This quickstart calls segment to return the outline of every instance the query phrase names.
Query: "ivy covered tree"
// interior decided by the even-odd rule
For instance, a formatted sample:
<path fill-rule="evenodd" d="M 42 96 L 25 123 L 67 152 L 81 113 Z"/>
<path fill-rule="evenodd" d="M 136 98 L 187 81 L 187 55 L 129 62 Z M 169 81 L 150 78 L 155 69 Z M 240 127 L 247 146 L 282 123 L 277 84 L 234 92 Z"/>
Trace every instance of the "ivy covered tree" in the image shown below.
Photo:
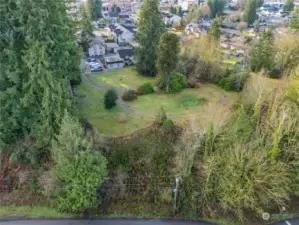
<path fill-rule="evenodd" d="M 220 16 L 222 13 L 225 5 L 225 1 L 223 0 L 208 0 L 208 2 L 207 3 L 211 12 L 211 17 L 214 18 L 217 16 Z"/>
<path fill-rule="evenodd" d="M 208 32 L 209 36 L 215 38 L 215 39 L 219 39 L 221 34 L 220 27 L 220 22 L 218 18 L 214 19 L 210 28 Z"/>
<path fill-rule="evenodd" d="M 146 76 L 150 76 L 152 77 L 156 76 L 157 72 L 156 62 L 157 56 L 157 47 L 159 40 L 161 36 L 165 31 L 165 25 L 162 17 L 159 11 L 158 4 L 157 0 L 145 0 L 143 7 L 140 13 L 140 17 L 137 28 L 137 41 L 139 42 L 139 46 L 137 50 L 137 63 L 136 68 L 139 74 Z"/>
<path fill-rule="evenodd" d="M 102 9 L 102 1 L 100 0 L 88 0 L 87 3 L 87 11 L 89 16 L 91 20 L 96 20 L 101 17 L 102 17 L 101 11 Z"/>
<path fill-rule="evenodd" d="M 247 0 L 245 9 L 243 17 L 243 20 L 249 24 L 249 25 L 253 24 L 257 17 L 256 10 L 256 0 Z"/>
<path fill-rule="evenodd" d="M 289 26 L 290 28 L 295 30 L 298 31 L 299 31 L 299 7 L 297 7 L 293 14 L 292 18 L 291 18 Z"/>
<path fill-rule="evenodd" d="M 85 133 L 80 123 L 65 111 L 65 113 L 59 134 L 57 135 L 52 147 L 52 156 L 55 164 L 53 173 L 55 186 L 53 191 L 54 193 L 53 200 L 60 210 L 65 210 L 75 212 L 81 212 L 87 209 L 98 207 L 97 195 L 97 191 L 101 184 L 102 184 L 107 173 L 107 162 L 104 156 L 98 151 L 94 150 L 91 140 L 85 136 Z"/>
<path fill-rule="evenodd" d="M 157 64 L 159 72 L 160 78 L 159 87 L 162 88 L 166 87 L 166 92 L 169 92 L 169 88 L 170 78 L 173 74 L 176 69 L 177 64 L 178 62 L 180 49 L 179 46 L 179 39 L 177 35 L 172 33 L 164 33 L 161 37 L 159 42 L 158 49 L 158 55 Z"/>

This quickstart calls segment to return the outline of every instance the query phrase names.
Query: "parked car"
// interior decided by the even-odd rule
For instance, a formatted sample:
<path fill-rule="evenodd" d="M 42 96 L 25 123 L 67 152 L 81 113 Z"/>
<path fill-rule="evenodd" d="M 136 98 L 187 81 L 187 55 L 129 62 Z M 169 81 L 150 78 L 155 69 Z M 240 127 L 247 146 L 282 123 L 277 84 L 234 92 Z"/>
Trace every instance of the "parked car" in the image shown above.
<path fill-rule="evenodd" d="M 96 62 L 98 61 L 94 58 L 88 58 L 88 62 L 90 63 L 91 62 Z"/>
<path fill-rule="evenodd" d="M 93 68 L 92 67 L 91 72 L 98 72 L 103 71 L 103 68 L 101 67 L 97 68 Z"/>

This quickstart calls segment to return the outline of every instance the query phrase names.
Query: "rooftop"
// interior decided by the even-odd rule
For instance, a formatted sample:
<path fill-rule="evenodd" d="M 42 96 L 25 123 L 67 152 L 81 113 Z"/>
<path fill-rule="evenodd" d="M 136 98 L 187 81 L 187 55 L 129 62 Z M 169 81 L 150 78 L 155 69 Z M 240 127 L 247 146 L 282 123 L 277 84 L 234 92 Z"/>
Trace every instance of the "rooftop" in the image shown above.
<path fill-rule="evenodd" d="M 123 62 L 123 61 L 120 57 L 119 55 L 111 55 L 113 56 L 109 56 L 105 57 L 105 62 L 108 64 L 114 63 Z"/>
<path fill-rule="evenodd" d="M 104 44 L 107 46 L 105 47 L 110 48 L 119 48 L 119 45 L 116 43 L 114 42 L 110 43 L 108 42 Z"/>

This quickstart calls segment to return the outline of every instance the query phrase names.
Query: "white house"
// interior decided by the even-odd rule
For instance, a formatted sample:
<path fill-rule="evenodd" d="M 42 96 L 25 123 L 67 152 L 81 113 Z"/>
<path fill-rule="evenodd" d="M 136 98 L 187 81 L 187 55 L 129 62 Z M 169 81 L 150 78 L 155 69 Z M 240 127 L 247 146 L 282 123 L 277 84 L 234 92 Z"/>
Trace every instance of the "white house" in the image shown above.
<path fill-rule="evenodd" d="M 178 5 L 181 6 L 182 10 L 189 10 L 193 4 L 197 4 L 197 1 L 195 0 L 178 0 Z"/>
<path fill-rule="evenodd" d="M 93 39 L 88 50 L 89 54 L 89 56 L 98 56 L 105 55 L 106 52 L 105 49 L 104 41 L 100 38 L 97 37 L 96 39 Z"/>
<path fill-rule="evenodd" d="M 105 62 L 106 66 L 108 69 L 112 69 L 123 68 L 125 64 L 123 60 L 123 58 L 122 60 L 118 54 L 115 55 L 111 56 L 109 56 L 105 57 Z"/>

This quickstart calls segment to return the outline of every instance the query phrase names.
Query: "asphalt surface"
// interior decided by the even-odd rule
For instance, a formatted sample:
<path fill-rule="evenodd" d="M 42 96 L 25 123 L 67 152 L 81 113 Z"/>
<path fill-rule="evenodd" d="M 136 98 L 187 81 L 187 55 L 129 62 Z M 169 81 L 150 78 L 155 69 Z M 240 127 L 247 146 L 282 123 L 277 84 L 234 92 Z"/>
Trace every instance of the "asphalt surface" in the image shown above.
<path fill-rule="evenodd" d="M 7 221 L 0 221 L 0 225 L 213 225 L 210 223 L 201 222 L 193 221 L 179 221 L 173 220 L 175 221 L 165 220 L 157 220 L 153 219 L 147 220 L 122 219 L 104 219 L 102 220 L 29 220 Z"/>

